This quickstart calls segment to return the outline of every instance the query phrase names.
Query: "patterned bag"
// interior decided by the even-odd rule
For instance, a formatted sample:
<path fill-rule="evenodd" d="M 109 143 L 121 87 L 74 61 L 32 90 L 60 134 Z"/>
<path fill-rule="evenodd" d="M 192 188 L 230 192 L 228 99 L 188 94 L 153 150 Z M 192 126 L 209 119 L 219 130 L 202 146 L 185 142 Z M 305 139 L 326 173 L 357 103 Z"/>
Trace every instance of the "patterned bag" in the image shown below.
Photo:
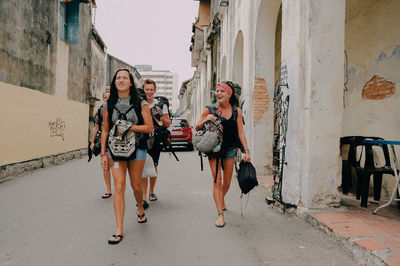
<path fill-rule="evenodd" d="M 220 151 L 222 143 L 223 137 L 223 128 L 222 124 L 221 119 L 217 114 L 211 113 L 218 118 L 214 121 L 205 121 L 202 131 L 197 131 L 193 139 L 193 144 L 200 152 L 207 153 L 212 152 L 216 153 Z"/>
<path fill-rule="evenodd" d="M 125 113 L 121 113 L 115 105 L 114 107 L 119 113 L 118 119 L 115 123 L 110 131 L 108 138 L 108 145 L 112 159 L 115 160 L 122 160 L 127 161 L 136 158 L 135 148 L 136 150 L 136 137 L 135 132 L 131 131 L 130 129 L 133 123 L 128 121 L 126 115 L 133 107 L 132 105 Z"/>

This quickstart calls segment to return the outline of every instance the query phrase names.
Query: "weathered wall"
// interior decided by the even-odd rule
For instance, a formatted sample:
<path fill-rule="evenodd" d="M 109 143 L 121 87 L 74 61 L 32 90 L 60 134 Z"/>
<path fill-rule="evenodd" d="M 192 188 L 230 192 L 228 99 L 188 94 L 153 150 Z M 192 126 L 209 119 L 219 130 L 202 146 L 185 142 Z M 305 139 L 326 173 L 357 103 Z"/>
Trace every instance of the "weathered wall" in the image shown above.
<path fill-rule="evenodd" d="M 347 67 L 345 75 L 346 87 L 344 102 L 345 106 L 344 117 L 343 136 L 355 135 L 374 136 L 382 137 L 388 140 L 399 140 L 400 125 L 398 119 L 400 92 L 400 19 L 398 15 L 400 11 L 400 2 L 395 0 L 384 0 L 378 1 L 368 0 L 362 1 L 346 0 L 346 22 L 345 49 L 347 53 Z M 384 175 L 382 187 L 382 200 L 390 197 L 395 182 L 392 175 Z M 376 151 L 374 158 L 379 166 L 384 162 L 382 153 Z M 396 152 L 400 154 L 400 147 L 396 145 Z"/>
<path fill-rule="evenodd" d="M 79 43 L 69 45 L 69 54 L 68 77 L 68 99 L 86 103 L 88 98 L 90 89 L 91 73 L 91 11 L 90 4 L 81 3 L 79 6 Z"/>
<path fill-rule="evenodd" d="M 379 136 L 388 139 L 399 139 L 400 124 L 396 123 L 400 109 L 399 101 L 400 97 L 400 15 L 400 2 L 396 0 L 383 0 L 379 1 L 369 0 L 363 1 L 347 0 L 345 48 L 348 56 L 348 65 L 346 74 L 347 80 L 347 90 L 345 94 L 345 103 L 343 135 Z"/>
<path fill-rule="evenodd" d="M 287 67 L 287 74 L 285 78 L 289 87 L 288 91 L 290 96 L 287 139 L 286 158 L 287 164 L 283 179 L 283 197 L 284 201 L 309 208 L 316 208 L 339 204 L 340 199 L 337 188 L 340 184 L 340 173 L 339 140 L 341 133 L 343 104 L 342 106 L 344 30 L 344 20 L 345 4 L 344 0 L 331 1 L 327 0 L 308 0 L 294 3 L 290 1 L 283 1 L 282 12 L 282 67 Z"/>
<path fill-rule="evenodd" d="M 130 71 L 134 77 L 137 86 L 141 86 L 142 81 L 141 80 L 140 75 L 136 69 L 136 68 L 121 60 L 109 54 L 107 54 L 106 63 L 106 86 L 110 86 L 113 77 L 118 69 L 122 68 L 126 68 L 130 70 Z"/>
<path fill-rule="evenodd" d="M 11 0 L 7 1 L 0 1 L 0 81 L 37 90 L 50 94 L 54 94 L 56 56 L 58 33 L 58 1 L 38 0 Z"/>
<path fill-rule="evenodd" d="M 2 130 L 0 141 L 0 165 L 19 162 L 50 155 L 62 153 L 87 147 L 88 109 L 89 105 L 63 99 L 33 90 L 26 88 L 0 82 L 0 113 L 5 114 L 0 117 L 0 124 L 4 126 L 8 130 Z"/>
<path fill-rule="evenodd" d="M 101 100 L 96 103 L 96 109 L 102 104 L 103 96 L 104 91 L 105 93 L 105 65 L 106 55 L 104 51 L 100 48 L 93 39 L 91 42 L 91 77 L 90 90 L 90 94 Z"/>
<path fill-rule="evenodd" d="M 254 140 L 254 154 L 253 159 L 259 175 L 272 174 L 273 140 L 273 123 L 274 107 L 273 103 L 275 78 L 276 72 L 279 72 L 279 67 L 275 71 L 275 57 L 280 58 L 280 54 L 276 56 L 276 41 L 280 44 L 280 40 L 276 40 L 276 31 L 279 32 L 278 36 L 280 37 L 281 28 L 277 28 L 277 22 L 279 10 L 281 4 L 280 0 L 272 1 L 261 1 L 257 7 L 258 11 L 256 23 L 255 46 L 255 70 L 253 100 Z"/>

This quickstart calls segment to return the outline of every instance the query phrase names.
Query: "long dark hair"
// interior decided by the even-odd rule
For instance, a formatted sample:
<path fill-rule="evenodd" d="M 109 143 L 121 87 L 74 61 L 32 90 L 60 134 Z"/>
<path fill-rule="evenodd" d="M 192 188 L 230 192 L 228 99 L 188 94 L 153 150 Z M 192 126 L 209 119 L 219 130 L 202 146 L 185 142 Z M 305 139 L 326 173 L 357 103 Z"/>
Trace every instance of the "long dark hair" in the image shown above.
<path fill-rule="evenodd" d="M 239 97 L 235 89 L 235 87 L 233 83 L 234 82 L 228 81 L 224 81 L 221 83 L 224 83 L 229 86 L 232 90 L 232 94 L 229 100 L 229 103 L 232 105 L 236 105 L 234 106 L 239 107 Z"/>
<path fill-rule="evenodd" d="M 109 119 L 110 123 L 112 120 L 112 112 L 116 103 L 117 103 L 119 97 L 118 95 L 118 91 L 115 83 L 116 81 L 117 74 L 121 71 L 127 71 L 129 75 L 130 83 L 131 81 L 130 91 L 129 96 L 130 94 L 130 103 L 131 105 L 140 106 L 141 104 L 142 97 L 138 94 L 134 79 L 129 69 L 123 68 L 117 70 L 113 77 L 112 81 L 110 85 L 110 96 L 107 102 L 108 107 Z"/>

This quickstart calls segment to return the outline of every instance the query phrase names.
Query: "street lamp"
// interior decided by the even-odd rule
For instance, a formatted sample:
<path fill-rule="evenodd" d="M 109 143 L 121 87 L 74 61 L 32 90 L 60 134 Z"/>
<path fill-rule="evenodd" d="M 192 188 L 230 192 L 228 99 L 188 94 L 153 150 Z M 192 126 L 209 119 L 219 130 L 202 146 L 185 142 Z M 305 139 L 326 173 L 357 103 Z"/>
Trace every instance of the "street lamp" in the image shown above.
<path fill-rule="evenodd" d="M 221 6 L 225 6 L 223 7 L 229 6 L 229 0 L 221 0 L 220 5 Z"/>

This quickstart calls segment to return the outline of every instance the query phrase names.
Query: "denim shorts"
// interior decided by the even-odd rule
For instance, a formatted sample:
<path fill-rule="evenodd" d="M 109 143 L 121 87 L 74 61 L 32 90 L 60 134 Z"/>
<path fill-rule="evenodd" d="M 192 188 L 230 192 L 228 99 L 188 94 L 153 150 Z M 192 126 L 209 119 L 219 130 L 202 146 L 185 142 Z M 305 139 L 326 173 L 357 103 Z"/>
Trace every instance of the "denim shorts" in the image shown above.
<path fill-rule="evenodd" d="M 137 149 L 136 151 L 136 155 L 135 159 L 131 160 L 132 161 L 137 161 L 144 160 L 146 159 L 147 151 L 146 149 Z"/>
<path fill-rule="evenodd" d="M 230 159 L 231 158 L 235 158 L 237 155 L 237 151 L 235 147 L 229 147 L 223 151 L 222 160 Z M 210 159 L 211 158 L 218 158 L 216 157 L 222 158 L 218 156 L 216 156 L 212 152 L 208 155 Z"/>

